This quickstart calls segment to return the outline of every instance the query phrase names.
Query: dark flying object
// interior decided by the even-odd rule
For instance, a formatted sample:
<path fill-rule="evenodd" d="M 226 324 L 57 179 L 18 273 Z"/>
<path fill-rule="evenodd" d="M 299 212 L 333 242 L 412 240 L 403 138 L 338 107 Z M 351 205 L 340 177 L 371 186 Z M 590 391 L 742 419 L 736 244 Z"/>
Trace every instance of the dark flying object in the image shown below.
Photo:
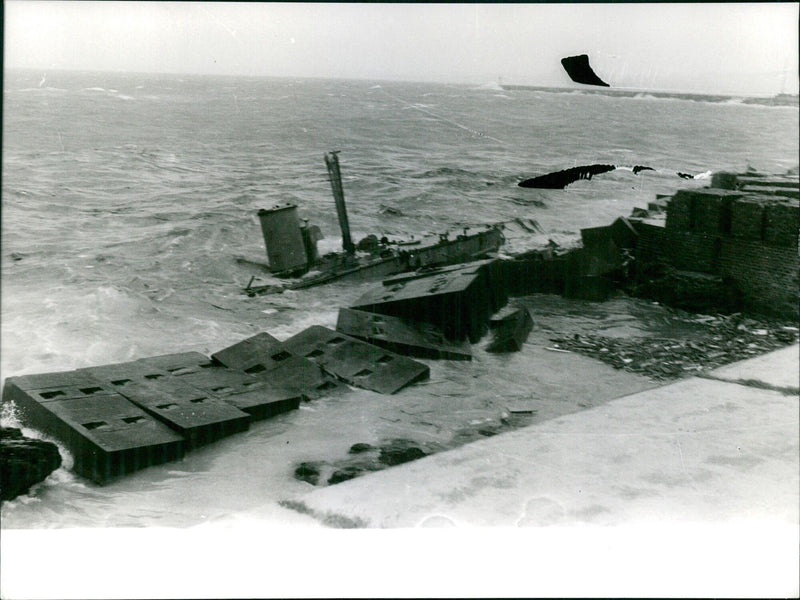
<path fill-rule="evenodd" d="M 569 76 L 573 81 L 582 84 L 606 87 L 610 87 L 610 85 L 601 80 L 594 72 L 590 66 L 588 55 L 582 54 L 561 59 L 561 63 Z"/>

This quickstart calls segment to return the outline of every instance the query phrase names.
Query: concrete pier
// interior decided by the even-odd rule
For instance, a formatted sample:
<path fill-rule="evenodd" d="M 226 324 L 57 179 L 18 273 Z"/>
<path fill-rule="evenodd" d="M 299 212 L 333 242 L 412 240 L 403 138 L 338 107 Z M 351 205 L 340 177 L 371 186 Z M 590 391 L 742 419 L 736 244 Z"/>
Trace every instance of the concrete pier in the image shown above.
<path fill-rule="evenodd" d="M 677 524 L 778 523 L 796 528 L 800 518 L 800 458 L 798 444 L 798 345 L 719 369 L 706 378 L 689 378 L 669 385 L 622 397 L 607 404 L 524 428 L 311 492 L 293 500 L 293 506 L 326 522 L 350 523 L 372 528 L 466 526 L 611 526 L 641 524 Z"/>

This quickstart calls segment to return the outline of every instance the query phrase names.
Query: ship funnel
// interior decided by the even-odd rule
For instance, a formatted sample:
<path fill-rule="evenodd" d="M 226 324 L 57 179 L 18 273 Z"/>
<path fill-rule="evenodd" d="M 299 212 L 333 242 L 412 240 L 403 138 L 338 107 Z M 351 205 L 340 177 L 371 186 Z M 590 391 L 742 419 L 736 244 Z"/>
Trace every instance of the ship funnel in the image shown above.
<path fill-rule="evenodd" d="M 259 209 L 258 214 L 265 243 L 270 269 L 274 274 L 298 274 L 304 272 L 308 266 L 308 259 L 303 237 L 297 215 L 297 206 L 289 203 L 275 205 L 272 209 Z"/>

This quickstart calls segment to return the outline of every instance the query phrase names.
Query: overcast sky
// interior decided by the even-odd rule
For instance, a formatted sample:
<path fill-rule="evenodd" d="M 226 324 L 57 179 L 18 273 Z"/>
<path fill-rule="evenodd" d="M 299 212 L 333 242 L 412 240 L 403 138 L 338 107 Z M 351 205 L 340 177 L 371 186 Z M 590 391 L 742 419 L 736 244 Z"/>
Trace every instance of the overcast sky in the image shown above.
<path fill-rule="evenodd" d="M 87 2 L 12 0 L 5 2 L 5 68 L 63 69 L 347 78 L 481 84 L 496 82 L 536 85 L 571 85 L 558 60 L 567 55 L 586 53 L 599 77 L 617 87 L 728 93 L 757 93 L 798 92 L 798 3 L 758 4 L 372 4 Z"/>

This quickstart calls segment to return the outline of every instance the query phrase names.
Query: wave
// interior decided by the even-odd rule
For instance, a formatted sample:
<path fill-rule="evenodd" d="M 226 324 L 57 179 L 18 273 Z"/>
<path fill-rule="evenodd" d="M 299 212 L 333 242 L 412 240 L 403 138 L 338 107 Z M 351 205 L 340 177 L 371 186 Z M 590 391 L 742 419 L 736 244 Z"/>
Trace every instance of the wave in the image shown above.
<path fill-rule="evenodd" d="M 441 167 L 439 168 L 433 169 L 417 175 L 413 175 L 410 177 L 421 179 L 456 176 L 461 177 L 475 177 L 479 174 L 459 168 L 451 167 Z"/>
<path fill-rule="evenodd" d="M 44 86 L 45 87 L 26 88 L 22 88 L 14 91 L 22 93 L 29 93 L 33 92 L 38 93 L 46 93 L 51 92 L 61 93 L 69 91 L 63 88 Z"/>

